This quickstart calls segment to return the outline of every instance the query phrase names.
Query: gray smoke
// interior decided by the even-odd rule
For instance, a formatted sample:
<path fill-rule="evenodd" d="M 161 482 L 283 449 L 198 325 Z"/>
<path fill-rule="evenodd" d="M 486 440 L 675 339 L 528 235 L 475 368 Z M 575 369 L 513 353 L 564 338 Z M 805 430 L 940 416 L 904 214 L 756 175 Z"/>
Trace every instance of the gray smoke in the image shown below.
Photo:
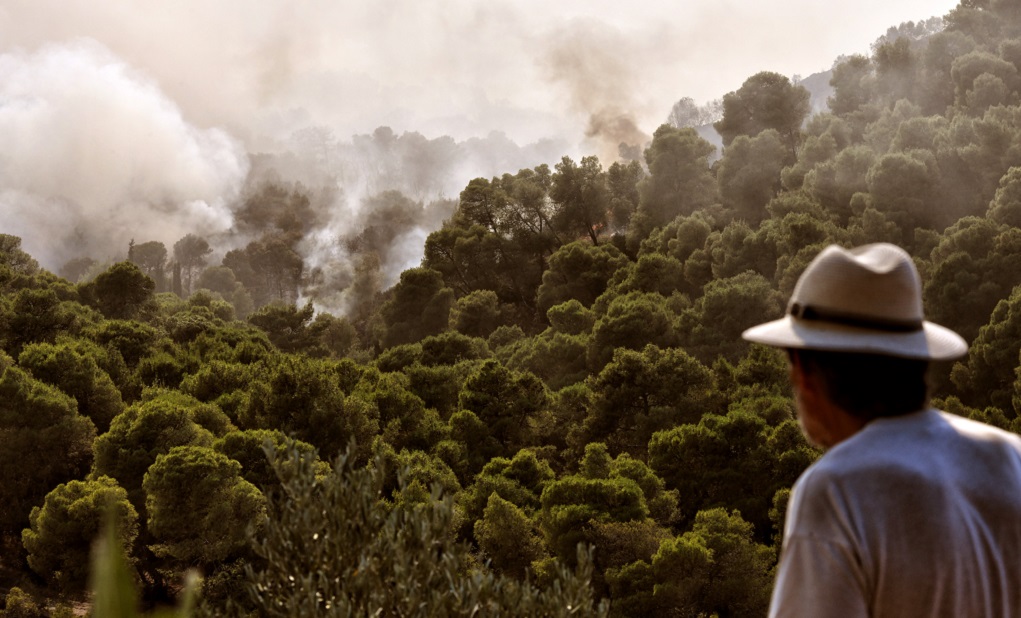
<path fill-rule="evenodd" d="M 294 133 L 287 153 L 259 157 L 252 177 L 279 177 L 313 186 L 333 182 L 338 189 L 322 215 L 323 224 L 307 234 L 297 248 L 305 261 L 310 281 L 302 293 L 314 300 L 317 307 L 335 313 L 348 314 L 365 299 L 360 297 L 368 288 L 360 284 L 367 270 L 374 267 L 376 280 L 384 289 L 396 283 L 401 272 L 421 263 L 426 237 L 454 213 L 457 196 L 471 178 L 495 176 L 544 163 L 551 164 L 558 160 L 568 146 L 562 141 L 544 140 L 520 147 L 501 132 L 459 142 L 448 136 L 429 139 L 416 131 L 397 134 L 387 126 L 340 141 L 325 127 L 314 127 Z"/>
<path fill-rule="evenodd" d="M 566 88 L 570 107 L 587 115 L 588 121 L 585 132 L 604 165 L 617 160 L 621 146 L 635 149 L 644 146 L 652 137 L 639 128 L 637 116 L 645 107 L 641 92 L 643 64 L 639 58 L 639 49 L 620 31 L 599 22 L 576 21 L 571 23 L 550 40 L 546 60 L 546 65 L 550 79 Z"/>
<path fill-rule="evenodd" d="M 310 267 L 321 274 L 307 290 L 375 289 L 393 282 L 400 270 L 418 261 L 424 235 L 436 228 L 467 181 L 596 152 L 605 166 L 618 157 L 620 144 L 641 146 L 680 95 L 716 98 L 759 70 L 810 73 L 821 59 L 855 49 L 838 40 L 855 19 L 875 18 L 879 24 L 858 28 L 870 42 L 878 30 L 917 14 L 917 10 L 893 19 L 882 10 L 910 0 L 887 1 L 868 7 L 768 0 L 731 3 L 640 3 L 628 6 L 603 1 L 445 0 L 441 8 L 417 1 L 280 3 L 261 0 L 181 0 L 156 6 L 124 0 L 4 0 L 0 8 L 0 230 L 23 237 L 25 248 L 52 270 L 72 257 L 123 258 L 129 242 L 161 241 L 168 247 L 189 232 L 208 238 L 218 249 L 215 258 L 254 239 L 255 231 L 238 231 L 235 219 L 245 192 L 268 179 L 300 184 L 331 199 L 315 200 L 317 223 L 296 246 Z M 376 237 L 372 251 L 352 254 L 348 241 L 368 225 L 363 206 L 387 190 L 400 190 L 422 213 Z M 794 13 L 801 28 L 797 42 L 787 35 Z"/>
<path fill-rule="evenodd" d="M 220 129 L 200 129 L 187 121 L 180 110 L 155 83 L 94 41 L 80 40 L 60 45 L 47 45 L 32 53 L 14 52 L 0 55 L 0 139 L 6 146 L 0 167 L 0 230 L 23 237 L 23 247 L 54 272 L 70 259 L 85 256 L 103 260 L 124 259 L 130 239 L 162 242 L 168 248 L 189 232 L 208 238 L 215 247 L 213 263 L 229 249 L 244 246 L 258 231 L 238 232 L 234 215 L 244 189 L 269 180 L 302 184 L 311 190 L 332 189 L 334 196 L 324 204 L 318 202 L 320 222 L 298 246 L 310 270 L 318 269 L 326 283 L 342 291 L 358 260 L 345 247 L 345 240 L 362 232 L 373 213 L 361 211 L 374 195 L 394 189 L 418 203 L 420 213 L 392 226 L 371 249 L 377 253 L 382 284 L 391 286 L 401 271 L 419 263 L 426 236 L 452 214 L 451 201 L 472 176 L 489 176 L 558 159 L 566 143 L 547 140 L 522 148 L 501 134 L 459 142 L 447 137 L 429 139 L 415 132 L 397 134 L 386 127 L 342 141 L 328 127 L 313 125 L 297 131 L 274 152 L 255 156 L 253 170 L 242 143 Z M 327 308 L 335 309 L 344 303 L 326 302 Z"/>
<path fill-rule="evenodd" d="M 218 233 L 231 227 L 230 203 L 239 192 L 249 166 L 242 145 L 221 130 L 196 128 L 183 118 L 178 108 L 151 82 L 94 41 L 83 40 L 44 47 L 33 53 L 12 52 L 0 55 L 0 143 L 5 144 L 0 161 L 0 224 L 4 232 L 22 236 L 24 248 L 53 271 L 68 259 L 82 255 L 110 257 L 114 248 L 125 253 L 131 237 L 159 240 L 170 246 L 188 232 Z"/>

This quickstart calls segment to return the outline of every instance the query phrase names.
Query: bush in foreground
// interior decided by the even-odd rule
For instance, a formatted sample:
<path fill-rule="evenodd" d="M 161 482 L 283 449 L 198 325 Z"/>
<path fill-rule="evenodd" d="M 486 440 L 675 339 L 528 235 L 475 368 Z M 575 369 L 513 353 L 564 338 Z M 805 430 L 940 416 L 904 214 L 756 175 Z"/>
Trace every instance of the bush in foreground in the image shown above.
<path fill-rule="evenodd" d="M 316 457 L 292 451 L 288 460 L 273 462 L 282 483 L 279 490 L 270 494 L 267 509 L 268 520 L 254 547 L 260 561 L 246 570 L 250 597 L 245 604 L 266 616 L 320 615 L 469 616 L 607 616 L 609 603 L 596 601 L 589 583 L 592 567 L 590 551 L 580 548 L 577 570 L 571 571 L 560 564 L 546 583 L 539 585 L 499 575 L 475 564 L 468 547 L 454 540 L 455 514 L 452 499 L 436 488 L 427 502 L 393 505 L 385 499 L 383 462 L 359 469 L 350 450 L 338 458 L 331 474 L 317 479 Z"/>

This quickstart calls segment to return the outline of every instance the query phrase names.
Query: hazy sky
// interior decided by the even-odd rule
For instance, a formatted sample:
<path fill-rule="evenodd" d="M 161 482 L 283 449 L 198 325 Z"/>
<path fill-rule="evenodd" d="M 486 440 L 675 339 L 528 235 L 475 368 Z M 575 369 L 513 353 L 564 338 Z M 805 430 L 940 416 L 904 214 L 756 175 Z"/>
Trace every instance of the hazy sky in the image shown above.
<path fill-rule="evenodd" d="M 664 120 L 672 103 L 685 95 L 703 102 L 735 89 L 750 75 L 761 70 L 804 75 L 829 68 L 836 55 L 867 51 L 870 43 L 891 25 L 944 14 L 957 4 L 955 0 L 862 0 L 830 3 L 817 0 L 446 0 L 311 0 L 295 2 L 260 0 L 182 0 L 140 3 L 134 0 L 5 0 L 0 8 L 0 54 L 18 50 L 30 54 L 46 44 L 64 44 L 82 37 L 96 40 L 135 71 L 152 80 L 181 109 L 185 120 L 200 127 L 220 127 L 253 146 L 266 135 L 285 134 L 305 124 L 327 124 L 342 137 L 387 123 L 397 131 L 418 130 L 430 137 L 446 133 L 460 139 L 500 129 L 521 143 L 551 134 L 577 135 L 598 107 L 626 108 L 648 134 Z"/>
<path fill-rule="evenodd" d="M 310 127 L 344 141 L 387 124 L 397 133 L 416 130 L 431 139 L 447 134 L 459 141 L 501 130 L 520 147 L 550 137 L 557 146 L 554 156 L 597 154 L 607 163 L 617 154 L 615 134 L 598 143 L 585 135 L 592 117 L 620 119 L 605 126 L 625 127 L 640 142 L 665 120 L 673 103 L 686 95 L 701 103 L 737 89 L 746 78 L 762 70 L 805 76 L 829 68 L 838 55 L 862 52 L 890 26 L 944 14 L 957 3 L 953 0 L 863 0 L 831 3 L 818 0 L 420 0 L 166 0 L 0 0 L 0 232 L 22 236 L 25 248 L 52 269 L 80 255 L 117 258 L 132 238 L 172 244 L 187 233 L 224 236 L 233 230 L 233 212 L 249 172 L 249 154 L 293 147 L 295 132 Z M 346 225 L 359 197 L 345 185 L 348 203 L 335 205 L 332 225 Z M 508 162 L 506 169 L 462 171 L 449 180 L 451 196 L 472 176 L 516 171 Z"/>

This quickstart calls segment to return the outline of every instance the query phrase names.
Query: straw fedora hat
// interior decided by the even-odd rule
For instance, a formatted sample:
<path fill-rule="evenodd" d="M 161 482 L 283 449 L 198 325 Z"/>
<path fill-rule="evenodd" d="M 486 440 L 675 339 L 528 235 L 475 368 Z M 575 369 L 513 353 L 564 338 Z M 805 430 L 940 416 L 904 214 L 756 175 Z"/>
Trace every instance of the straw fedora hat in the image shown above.
<path fill-rule="evenodd" d="M 866 353 L 920 359 L 947 360 L 959 357 L 967 352 L 967 344 L 958 334 L 946 328 L 924 320 L 920 278 L 910 256 L 902 248 L 886 243 L 876 243 L 848 250 L 835 245 L 828 246 L 810 263 L 797 282 L 784 317 L 746 330 L 742 335 L 745 340 L 778 347 Z"/>

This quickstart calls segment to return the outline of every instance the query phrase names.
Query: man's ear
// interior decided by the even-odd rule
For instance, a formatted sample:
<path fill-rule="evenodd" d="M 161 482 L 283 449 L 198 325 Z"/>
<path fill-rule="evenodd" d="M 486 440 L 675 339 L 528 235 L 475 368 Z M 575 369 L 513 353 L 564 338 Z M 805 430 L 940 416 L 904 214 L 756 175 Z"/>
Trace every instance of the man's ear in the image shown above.
<path fill-rule="evenodd" d="M 819 380 L 819 376 L 811 362 L 806 364 L 805 358 L 794 348 L 788 351 L 790 358 L 790 384 L 796 394 L 805 405 L 814 407 L 822 399 L 828 399 Z"/>
<path fill-rule="evenodd" d="M 813 371 L 813 367 L 810 363 L 806 363 L 797 350 L 789 350 L 790 368 L 790 381 L 793 388 L 803 401 L 814 401 L 816 397 L 820 396 L 819 385 L 817 378 L 817 374 Z"/>
<path fill-rule="evenodd" d="M 790 381 L 793 388 L 797 389 L 803 387 L 806 378 L 805 371 L 805 364 L 796 349 L 787 349 L 790 368 Z"/>

